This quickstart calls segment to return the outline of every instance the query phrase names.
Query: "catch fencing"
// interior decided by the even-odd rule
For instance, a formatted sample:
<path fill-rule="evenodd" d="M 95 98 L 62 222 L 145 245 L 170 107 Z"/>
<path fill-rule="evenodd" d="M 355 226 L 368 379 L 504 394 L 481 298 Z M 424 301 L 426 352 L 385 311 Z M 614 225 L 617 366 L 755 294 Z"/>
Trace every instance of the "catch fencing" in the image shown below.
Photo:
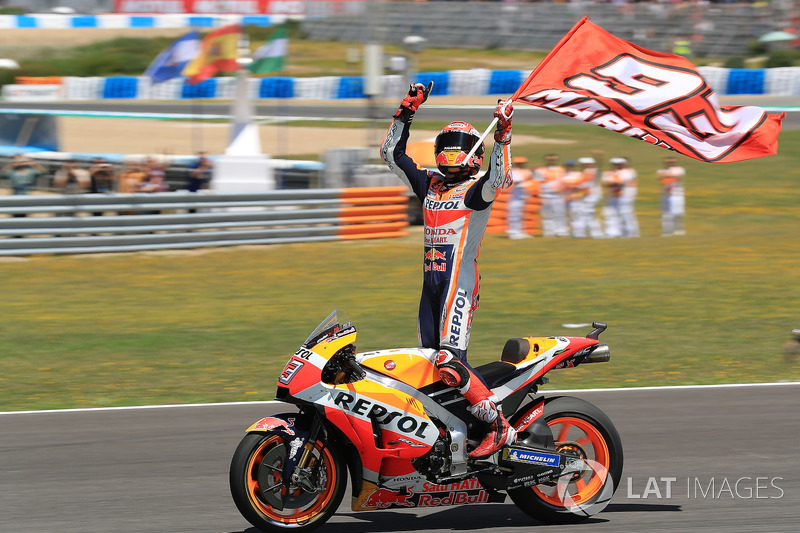
<path fill-rule="evenodd" d="M 405 235 L 408 224 L 408 197 L 406 187 L 364 187 L 344 189 L 285 190 L 253 194 L 190 193 L 52 195 L 6 196 L 0 198 L 0 256 L 23 256 L 39 254 L 70 254 L 199 248 L 256 244 L 270 244 L 400 237 Z"/>

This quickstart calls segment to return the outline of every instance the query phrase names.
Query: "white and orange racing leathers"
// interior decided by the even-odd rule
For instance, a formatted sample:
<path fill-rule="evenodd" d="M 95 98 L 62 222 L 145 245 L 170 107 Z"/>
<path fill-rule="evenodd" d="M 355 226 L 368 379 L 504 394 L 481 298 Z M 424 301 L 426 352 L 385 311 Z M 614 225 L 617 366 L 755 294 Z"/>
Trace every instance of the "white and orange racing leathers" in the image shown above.
<path fill-rule="evenodd" d="M 510 145 L 496 142 L 490 157 L 488 171 L 481 177 L 474 177 L 452 186 L 446 185 L 440 171 L 420 168 L 405 152 L 414 113 L 402 113 L 392 123 L 381 146 L 381 156 L 392 171 L 409 187 L 422 203 L 425 237 L 424 241 L 423 286 L 417 325 L 419 345 L 423 347 L 449 350 L 465 363 L 473 314 L 478 306 L 480 278 L 477 267 L 479 250 L 489 218 L 492 204 L 501 191 L 512 183 Z"/>

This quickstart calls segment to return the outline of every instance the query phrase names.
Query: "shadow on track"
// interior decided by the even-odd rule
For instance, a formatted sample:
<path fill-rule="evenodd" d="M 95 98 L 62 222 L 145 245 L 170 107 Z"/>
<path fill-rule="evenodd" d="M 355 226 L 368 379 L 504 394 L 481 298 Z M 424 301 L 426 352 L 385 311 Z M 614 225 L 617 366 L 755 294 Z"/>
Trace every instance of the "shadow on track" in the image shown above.
<path fill-rule="evenodd" d="M 464 508 L 454 507 L 431 513 L 426 511 L 423 516 L 406 511 L 375 511 L 355 513 L 338 513 L 333 518 L 346 519 L 346 522 L 329 522 L 319 528 L 320 533 L 352 533 L 434 531 L 460 531 L 489 530 L 497 528 L 518 528 L 521 532 L 533 526 L 545 526 L 518 510 L 515 506 L 507 504 L 487 504 L 471 507 L 467 512 Z M 598 524 L 608 521 L 601 518 L 589 518 L 581 524 Z M 256 528 L 250 528 L 240 532 L 229 533 L 260 533 Z"/>
<path fill-rule="evenodd" d="M 651 503 L 625 503 L 615 504 L 611 503 L 601 513 L 627 512 L 680 512 L 683 510 L 680 505 L 659 504 Z"/>

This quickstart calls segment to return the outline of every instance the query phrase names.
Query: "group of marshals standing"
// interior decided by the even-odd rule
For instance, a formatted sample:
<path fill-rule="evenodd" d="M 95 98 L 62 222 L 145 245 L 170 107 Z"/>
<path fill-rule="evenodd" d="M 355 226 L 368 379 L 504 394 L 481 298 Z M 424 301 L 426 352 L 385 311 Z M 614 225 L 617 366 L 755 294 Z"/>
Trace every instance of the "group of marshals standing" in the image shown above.
<path fill-rule="evenodd" d="M 566 161 L 561 165 L 557 154 L 546 154 L 543 165 L 531 170 L 527 169 L 527 159 L 520 157 L 514 157 L 514 183 L 509 200 L 508 231 L 509 238 L 528 238 L 520 221 L 531 184 L 537 182 L 541 204 L 542 235 L 546 237 L 608 238 L 639 237 L 640 233 L 635 207 L 638 190 L 638 175 L 624 156 L 609 159 L 609 169 L 601 172 L 594 157 L 582 157 L 575 161 Z M 656 172 L 661 187 L 662 231 L 664 236 L 684 234 L 683 218 L 685 205 L 683 182 L 685 170 L 677 164 L 675 157 L 670 156 L 664 159 L 664 167 Z"/>

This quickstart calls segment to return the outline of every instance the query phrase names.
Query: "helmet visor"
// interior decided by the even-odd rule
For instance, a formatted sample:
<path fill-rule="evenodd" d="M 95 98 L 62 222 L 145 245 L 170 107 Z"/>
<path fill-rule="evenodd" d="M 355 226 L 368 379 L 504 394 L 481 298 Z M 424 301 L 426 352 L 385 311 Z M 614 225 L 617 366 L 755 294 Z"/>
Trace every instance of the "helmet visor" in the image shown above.
<path fill-rule="evenodd" d="M 452 131 L 441 133 L 437 136 L 434 149 L 436 155 L 444 151 L 463 152 L 467 153 L 471 150 L 478 140 L 476 136 L 465 132 Z"/>

